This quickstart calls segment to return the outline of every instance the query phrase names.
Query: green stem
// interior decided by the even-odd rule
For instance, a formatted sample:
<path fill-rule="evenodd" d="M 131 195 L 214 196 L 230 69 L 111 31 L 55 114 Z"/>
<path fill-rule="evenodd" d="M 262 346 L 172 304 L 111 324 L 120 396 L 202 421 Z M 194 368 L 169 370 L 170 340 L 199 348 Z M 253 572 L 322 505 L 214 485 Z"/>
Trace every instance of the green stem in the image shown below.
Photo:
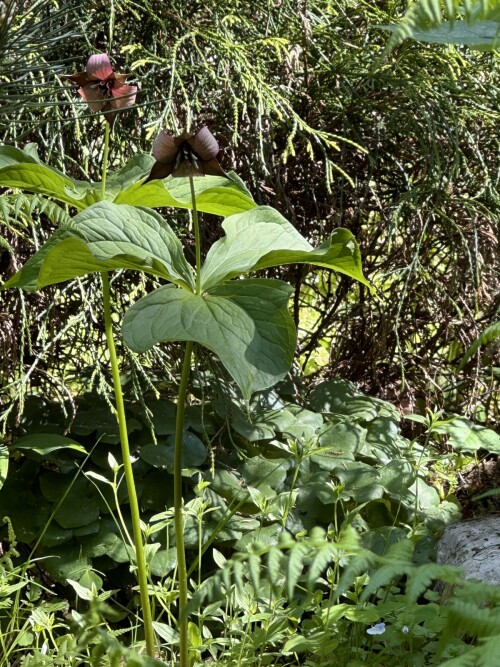
<path fill-rule="evenodd" d="M 186 345 L 182 369 L 177 405 L 174 462 L 174 521 L 176 540 L 177 566 L 179 591 L 179 613 L 178 626 L 180 641 L 180 667 L 189 667 L 188 619 L 187 614 L 188 582 L 184 541 L 184 530 L 182 484 L 182 460 L 183 438 L 185 406 L 190 370 L 192 353 L 194 345 L 192 341 L 188 341 Z"/>
<path fill-rule="evenodd" d="M 105 128 L 105 135 L 104 146 L 102 167 L 101 192 L 102 199 L 105 199 L 106 178 L 109 152 L 110 126 L 108 122 L 104 118 Z"/>
<path fill-rule="evenodd" d="M 147 654 L 151 657 L 154 657 L 156 642 L 152 622 L 152 615 L 148 591 L 147 571 L 144 545 L 142 537 L 140 522 L 140 513 L 132 466 L 126 421 L 125 411 L 118 360 L 114 341 L 109 283 L 109 276 L 107 272 L 102 272 L 103 298 L 103 305 L 106 337 L 112 374 L 119 431 L 125 478 L 129 500 L 132 524 L 132 529 L 137 565 L 137 569 Z M 105 197 L 106 179 L 109 153 L 110 125 L 105 119 L 105 134 L 102 167 L 102 178 L 101 193 L 103 200 Z"/>
<path fill-rule="evenodd" d="M 176 540 L 177 566 L 179 593 L 179 610 L 178 623 L 180 654 L 180 667 L 189 667 L 188 617 L 187 613 L 188 591 L 188 579 L 184 541 L 184 528 L 182 482 L 182 461 L 183 439 L 185 407 L 194 342 L 188 341 L 186 345 L 177 402 L 175 440 L 174 463 L 174 521 Z M 201 271 L 201 254 L 200 233 L 193 178 L 189 178 L 191 194 L 192 210 L 196 252 L 196 284 L 195 293 L 199 295 L 201 291 L 200 275 Z"/>
<path fill-rule="evenodd" d="M 196 294 L 200 294 L 201 290 L 200 285 L 201 263 L 201 249 L 199 225 L 198 215 L 197 211 L 193 177 L 189 177 L 190 187 L 191 191 L 192 211 L 195 238 L 196 256 Z"/>
<path fill-rule="evenodd" d="M 137 573 L 139 585 L 147 653 L 149 657 L 154 657 L 155 647 L 155 639 L 152 621 L 152 616 L 148 592 L 147 572 L 145 555 L 140 524 L 140 513 L 133 472 L 128 437 L 124 403 L 120 377 L 119 365 L 114 342 L 110 302 L 109 277 L 106 272 L 102 272 L 104 317 L 107 343 L 110 359 L 114 389 L 124 471 L 129 500 L 132 523 L 132 529 L 137 565 Z"/>

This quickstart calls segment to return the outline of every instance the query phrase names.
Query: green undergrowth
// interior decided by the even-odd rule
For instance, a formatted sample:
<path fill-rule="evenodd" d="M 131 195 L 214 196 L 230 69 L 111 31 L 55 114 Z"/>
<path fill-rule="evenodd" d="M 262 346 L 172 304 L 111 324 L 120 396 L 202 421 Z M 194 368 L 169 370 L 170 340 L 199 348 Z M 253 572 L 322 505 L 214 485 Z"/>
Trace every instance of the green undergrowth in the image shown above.
<path fill-rule="evenodd" d="M 496 605 L 500 591 L 464 581 L 457 569 L 433 563 L 436 540 L 446 526 L 460 519 L 459 504 L 452 495 L 439 494 L 429 482 L 430 468 L 443 460 L 443 442 L 469 453 L 500 448 L 497 435 L 459 418 L 429 420 L 423 437 L 412 441 L 402 436 L 400 415 L 390 403 L 364 395 L 351 383 L 337 378 L 317 385 L 300 404 L 287 384 L 256 396 L 247 406 L 215 375 L 206 374 L 193 386 L 193 402 L 186 415 L 183 464 L 186 544 L 190 584 L 190 647 L 192 664 L 249 665 L 328 665 L 339 659 L 350 665 L 401 665 L 468 664 L 457 657 L 496 645 L 500 628 L 497 612 L 480 610 L 487 600 Z M 155 662 L 141 656 L 140 607 L 136 586 L 126 490 L 122 478 L 118 432 L 115 418 L 104 396 L 89 392 L 77 399 L 76 415 L 70 419 L 71 408 L 34 394 L 27 396 L 21 422 L 9 425 L 14 435 L 6 445 L 11 464 L 0 493 L 0 516 L 5 517 L 0 578 L 0 633 L 4 665 L 147 665 Z M 158 659 L 175 665 L 178 636 L 176 626 L 176 554 L 171 503 L 175 404 L 146 392 L 140 402 L 127 402 L 128 424 L 147 549 L 150 588 L 159 643 Z M 455 593 L 444 606 L 432 583 L 439 579 L 454 587 Z M 476 647 L 464 643 L 465 634 L 487 638 Z"/>

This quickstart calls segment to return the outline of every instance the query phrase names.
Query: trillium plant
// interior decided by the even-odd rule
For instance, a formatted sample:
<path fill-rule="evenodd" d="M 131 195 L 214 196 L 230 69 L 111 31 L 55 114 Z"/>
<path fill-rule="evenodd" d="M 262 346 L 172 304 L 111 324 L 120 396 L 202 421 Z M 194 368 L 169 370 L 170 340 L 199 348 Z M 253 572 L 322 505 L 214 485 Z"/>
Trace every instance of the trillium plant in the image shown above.
<path fill-rule="evenodd" d="M 67 76 L 78 88 L 78 93 L 87 102 L 91 112 L 105 112 L 107 121 L 112 125 L 117 113 L 106 113 L 132 106 L 135 102 L 138 87 L 125 84 L 128 75 L 114 73 L 111 63 L 107 54 L 95 54 L 90 57 L 87 63 L 85 72 Z"/>
<path fill-rule="evenodd" d="M 224 172 L 217 161 L 219 145 L 206 126 L 192 134 L 185 132 L 176 137 L 162 130 L 153 145 L 153 155 L 136 155 L 116 173 L 106 174 L 111 125 L 119 113 L 134 103 L 138 87 L 125 84 L 126 75 L 114 74 L 107 54 L 91 55 L 84 72 L 69 77 L 93 112 L 105 113 L 102 179 L 100 183 L 78 181 L 40 162 L 33 144 L 22 150 L 9 146 L 0 147 L 0 185 L 37 193 L 69 205 L 75 214 L 66 219 L 39 250 L 2 287 L 32 291 L 96 272 L 102 276 L 103 310 L 122 449 L 123 463 L 132 519 L 136 572 L 140 590 L 147 655 L 157 654 L 148 585 L 144 543 L 127 432 L 111 308 L 109 274 L 116 270 L 139 271 L 155 276 L 162 285 L 134 303 L 123 316 L 121 336 L 132 352 L 142 353 L 169 340 L 186 342 L 177 401 L 174 467 L 174 504 L 176 539 L 178 588 L 177 611 L 181 667 L 189 666 L 187 602 L 189 594 L 183 534 L 182 454 L 185 435 L 184 418 L 194 346 L 203 346 L 216 355 L 246 401 L 255 392 L 269 388 L 286 376 L 294 358 L 296 330 L 287 305 L 293 287 L 280 280 L 252 276 L 256 271 L 275 266 L 301 263 L 334 270 L 364 283 L 358 246 L 351 232 L 340 227 L 316 249 L 276 210 L 267 206 L 257 206 L 236 175 Z M 185 258 L 181 241 L 166 220 L 154 210 L 157 206 L 190 209 L 196 250 L 194 266 Z M 222 216 L 222 234 L 202 258 L 199 211 Z"/>

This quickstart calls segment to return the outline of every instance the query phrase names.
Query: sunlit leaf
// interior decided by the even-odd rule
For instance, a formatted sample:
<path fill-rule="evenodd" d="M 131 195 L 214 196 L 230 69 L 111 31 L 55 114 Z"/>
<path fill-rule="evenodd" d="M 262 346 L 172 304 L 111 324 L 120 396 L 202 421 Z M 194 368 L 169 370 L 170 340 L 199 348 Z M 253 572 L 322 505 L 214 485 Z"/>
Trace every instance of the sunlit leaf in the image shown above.
<path fill-rule="evenodd" d="M 206 176 L 202 178 L 195 178 L 193 182 L 194 186 L 197 207 L 199 211 L 219 215 L 224 217 L 254 208 L 256 205 L 246 192 L 241 189 L 238 184 L 226 178 L 215 176 Z M 131 185 L 116 196 L 115 203 L 151 207 L 170 207 L 190 209 L 192 207 L 191 200 L 191 190 L 188 178 L 170 178 L 163 180 L 155 180 L 145 184 L 135 183 Z"/>
<path fill-rule="evenodd" d="M 144 352 L 160 341 L 180 340 L 200 343 L 216 353 L 245 396 L 249 397 L 253 392 L 272 386 L 287 373 L 293 358 L 296 337 L 294 324 L 288 311 L 287 304 L 292 288 L 278 280 L 257 279 L 234 281 L 203 295 L 196 295 L 169 285 L 156 290 L 134 304 L 124 317 L 123 334 L 126 344 L 135 352 Z"/>
<path fill-rule="evenodd" d="M 360 252 L 354 237 L 347 229 L 336 229 L 328 241 L 315 250 L 280 213 L 269 207 L 258 207 L 244 213 L 231 216 L 222 223 L 226 235 L 214 244 L 208 253 L 201 272 L 202 289 L 207 290 L 224 281 L 251 271 L 286 264 L 305 263 L 332 269 L 356 279 L 364 284 L 368 284 L 362 273 Z"/>
<path fill-rule="evenodd" d="M 30 291 L 98 271 L 109 271 L 115 269 L 132 269 L 154 274 L 190 288 L 193 284 L 193 273 L 183 254 L 181 243 L 171 229 L 155 211 L 127 206 L 119 206 L 110 202 L 102 201 L 88 208 L 75 217 L 71 223 L 58 229 L 49 240 L 2 288 L 17 287 Z"/>

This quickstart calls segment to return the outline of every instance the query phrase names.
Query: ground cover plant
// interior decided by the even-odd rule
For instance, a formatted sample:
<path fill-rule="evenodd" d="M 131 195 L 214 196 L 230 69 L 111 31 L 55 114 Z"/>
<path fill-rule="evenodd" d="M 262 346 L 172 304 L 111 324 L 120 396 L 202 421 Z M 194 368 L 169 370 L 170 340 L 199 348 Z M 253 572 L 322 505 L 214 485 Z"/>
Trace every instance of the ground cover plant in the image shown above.
<path fill-rule="evenodd" d="M 12 65 L 6 90 L 13 118 L 0 153 L 6 282 L 2 285 L 3 437 L 0 462 L 0 509 L 4 522 L 0 568 L 0 640 L 2 665 L 109 664 L 331 665 L 452 665 L 494 664 L 499 638 L 497 588 L 464 581 L 459 569 L 434 563 L 435 540 L 461 513 L 455 495 L 456 475 L 483 456 L 498 453 L 500 437 L 492 428 L 497 407 L 495 366 L 485 356 L 472 375 L 464 372 L 482 347 L 496 341 L 495 302 L 488 294 L 474 296 L 484 322 L 494 321 L 465 353 L 473 335 L 451 343 L 435 323 L 415 329 L 404 351 L 399 342 L 407 305 L 421 307 L 413 280 L 419 274 L 424 289 L 464 270 L 459 258 L 441 265 L 449 250 L 466 252 L 474 285 L 494 286 L 498 267 L 471 225 L 456 244 L 434 231 L 437 219 L 458 230 L 447 204 L 409 189 L 396 206 L 397 228 L 370 241 L 367 227 L 383 220 L 383 205 L 374 213 L 363 194 L 358 225 L 342 213 L 359 192 L 364 156 L 375 158 L 367 132 L 325 131 L 338 109 L 328 90 L 340 67 L 356 62 L 334 38 L 339 12 L 327 3 L 296 11 L 286 2 L 268 11 L 266 32 L 251 59 L 244 10 L 239 18 L 221 1 L 210 18 L 196 9 L 161 13 L 126 1 L 111 4 L 106 37 L 95 35 L 114 56 L 120 39 L 129 66 L 114 67 L 105 52 L 96 53 L 86 25 L 88 63 L 72 58 L 76 70 L 53 61 L 54 51 L 33 25 L 57 31 L 67 25 L 68 55 L 84 24 L 44 2 L 44 19 L 22 2 L 9 4 L 3 25 L 17 24 L 23 70 L 13 58 L 12 33 L 3 31 L 3 61 Z M 401 286 L 393 326 L 399 368 L 410 374 L 408 403 L 395 406 L 358 388 L 380 386 L 382 376 L 371 354 L 360 356 L 366 313 Z M 417 235 L 417 255 L 408 236 L 409 271 L 384 273 L 374 259 L 388 241 L 401 249 L 406 196 L 423 221 Z M 218 162 L 218 111 L 201 93 L 216 62 L 220 97 L 233 96 L 232 145 L 225 142 L 236 172 Z M 389 41 L 387 53 L 405 36 L 427 39 L 442 27 L 429 1 L 420 14 L 410 10 Z M 48 71 L 58 76 L 49 86 L 70 101 L 42 108 L 37 131 L 18 133 Z M 453 185 L 475 170 L 467 157 L 450 172 L 440 136 L 427 176 L 437 189 L 436 170 Z M 403 361 L 418 358 L 424 340 L 430 366 L 422 364 L 426 381 L 434 368 L 433 397 L 418 405 L 411 387 L 421 376 Z M 397 2 L 380 9 L 357 3 L 342 15 L 357 35 L 363 22 L 397 15 Z M 494 239 L 495 181 L 488 175 L 484 189 L 462 208 L 489 217 Z M 309 218 L 305 203 L 314 182 L 300 163 L 323 165 L 325 180 Z M 349 341 L 352 363 L 326 366 L 322 350 L 329 347 L 332 362 L 340 340 Z M 280 144 L 298 179 L 289 188 L 273 152 Z M 444 300 L 460 318 L 470 305 L 445 284 Z M 171 20 L 179 28 L 170 52 L 154 39 Z M 384 174 L 371 169 L 369 190 L 388 201 Z M 256 153 L 236 150 L 244 126 L 254 129 Z M 488 2 L 478 12 L 465 6 L 465 21 L 495 21 Z M 323 88 L 323 117 L 299 100 Z M 169 98 L 150 94 L 167 71 L 171 77 Z M 147 17 L 149 33 L 131 35 L 129 18 Z M 401 166 L 412 182 L 423 164 L 415 156 Z M 389 385 L 395 357 L 385 349 L 383 374 Z M 468 124 L 469 106 L 453 115 L 455 130 Z M 384 113 L 378 96 L 359 113 Z M 475 155 L 492 155 L 489 140 L 479 139 Z M 268 83 L 282 81 L 285 61 L 290 75 L 288 90 Z M 367 372 L 356 384 L 345 378 L 358 366 Z M 336 45 L 339 60 L 324 59 L 324 46 Z M 438 101 L 447 83 L 426 84 Z M 467 71 L 464 55 L 453 51 L 445 66 L 457 61 Z M 449 126 L 451 106 L 444 102 L 440 117 Z M 40 52 L 44 67 L 30 58 L 30 44 Z M 407 82 L 404 87 L 414 100 L 423 92 Z M 83 104 L 76 122 L 74 97 L 79 94 Z M 441 19 L 456 20 L 449 2 Z M 382 77 L 373 90 L 384 91 L 389 79 Z M 328 196 L 338 214 L 324 213 Z M 445 596 L 433 585 L 437 579 L 447 586 Z"/>

